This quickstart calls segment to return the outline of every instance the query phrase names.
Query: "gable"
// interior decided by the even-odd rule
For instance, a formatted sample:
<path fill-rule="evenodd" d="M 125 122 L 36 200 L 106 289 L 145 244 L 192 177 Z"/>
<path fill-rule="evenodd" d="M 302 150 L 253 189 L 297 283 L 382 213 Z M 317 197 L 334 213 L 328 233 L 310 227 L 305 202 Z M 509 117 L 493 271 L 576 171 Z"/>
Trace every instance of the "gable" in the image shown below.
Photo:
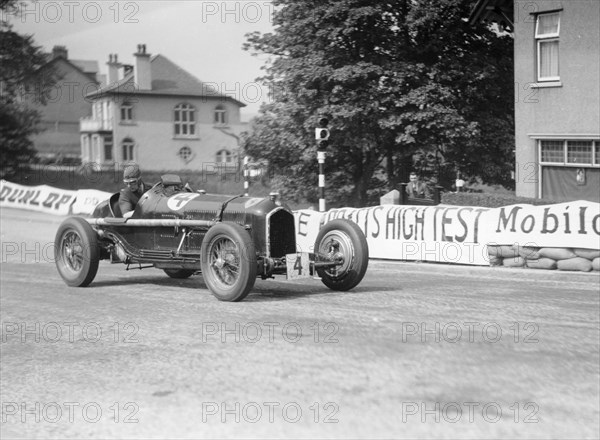
<path fill-rule="evenodd" d="M 150 61 L 151 75 L 151 90 L 137 90 L 134 83 L 134 76 L 132 72 L 119 81 L 86 96 L 89 97 L 98 97 L 104 94 L 111 93 L 124 93 L 131 95 L 181 96 L 181 97 L 209 99 L 218 99 L 228 101 L 239 107 L 245 107 L 245 104 L 231 97 L 221 93 L 213 86 L 209 83 L 204 83 L 194 76 L 164 56 L 159 54 L 152 57 Z"/>

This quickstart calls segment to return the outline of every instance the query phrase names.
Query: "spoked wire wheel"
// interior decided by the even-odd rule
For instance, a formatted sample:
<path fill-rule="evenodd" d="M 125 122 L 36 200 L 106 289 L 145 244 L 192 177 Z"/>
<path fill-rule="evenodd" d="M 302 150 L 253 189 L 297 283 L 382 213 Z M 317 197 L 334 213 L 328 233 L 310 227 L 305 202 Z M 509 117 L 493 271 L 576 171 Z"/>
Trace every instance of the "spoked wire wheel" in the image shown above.
<path fill-rule="evenodd" d="M 84 262 L 84 247 L 81 236 L 74 230 L 68 230 L 62 238 L 60 253 L 64 256 L 63 261 L 65 268 L 74 272 L 78 272 L 82 270 Z"/>
<path fill-rule="evenodd" d="M 342 264 L 328 268 L 324 268 L 323 272 L 330 277 L 334 278 L 347 272 L 351 265 L 354 258 L 355 252 L 354 246 L 348 234 L 338 230 L 333 230 L 324 235 L 317 251 L 320 256 L 325 256 L 328 261 L 334 261 Z"/>
<path fill-rule="evenodd" d="M 351 289 L 360 283 L 366 272 L 368 265 L 369 253 L 367 241 L 361 230 L 355 223 L 345 220 L 338 219 L 327 223 L 322 227 L 317 236 L 314 247 L 318 261 L 326 261 L 340 263 L 335 266 L 317 268 L 317 272 L 323 283 L 332 290 L 345 291 Z"/>
<path fill-rule="evenodd" d="M 214 226 L 207 232 L 202 244 L 202 258 L 201 263 L 203 276 L 207 286 L 218 299 L 224 301 L 240 301 L 247 295 L 254 284 L 257 274 L 256 252 L 250 236 L 242 226 L 229 222 L 223 222 Z"/>
<path fill-rule="evenodd" d="M 59 273 L 67 285 L 78 287 L 84 287 L 90 284 L 94 278 L 97 272 L 99 263 L 99 252 L 98 239 L 96 233 L 86 220 L 78 217 L 73 217 L 65 220 L 60 226 L 56 235 L 54 253 L 56 266 Z"/>
<path fill-rule="evenodd" d="M 214 275 L 215 280 L 221 288 L 228 289 L 235 285 L 239 280 L 240 276 L 241 253 L 237 245 L 233 242 L 231 238 L 225 235 L 220 235 L 215 239 L 211 245 L 209 259 L 209 265 Z"/>

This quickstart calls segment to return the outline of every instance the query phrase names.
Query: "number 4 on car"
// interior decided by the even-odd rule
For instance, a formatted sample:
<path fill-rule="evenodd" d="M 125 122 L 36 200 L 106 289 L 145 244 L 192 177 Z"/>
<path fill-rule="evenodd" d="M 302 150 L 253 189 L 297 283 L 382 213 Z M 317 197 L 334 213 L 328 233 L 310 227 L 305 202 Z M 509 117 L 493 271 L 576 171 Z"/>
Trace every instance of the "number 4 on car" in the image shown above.
<path fill-rule="evenodd" d="M 55 237 L 55 261 L 59 273 L 68 286 L 87 287 L 96 277 L 100 260 L 123 264 L 128 268 L 159 268 L 172 278 L 187 278 L 197 273 L 201 273 L 208 288 L 217 299 L 224 301 L 239 301 L 245 298 L 252 289 L 257 278 L 266 279 L 285 274 L 289 280 L 319 277 L 326 286 L 333 290 L 344 291 L 352 289 L 360 283 L 367 270 L 369 255 L 366 239 L 357 224 L 344 220 L 334 220 L 323 225 L 316 239 L 313 253 L 297 252 L 294 217 L 290 209 L 273 197 L 262 198 L 216 195 L 194 192 L 175 175 L 164 175 L 144 196 L 130 218 L 123 218 L 118 206 L 118 193 L 96 206 L 91 218 L 69 217 L 61 224 Z"/>

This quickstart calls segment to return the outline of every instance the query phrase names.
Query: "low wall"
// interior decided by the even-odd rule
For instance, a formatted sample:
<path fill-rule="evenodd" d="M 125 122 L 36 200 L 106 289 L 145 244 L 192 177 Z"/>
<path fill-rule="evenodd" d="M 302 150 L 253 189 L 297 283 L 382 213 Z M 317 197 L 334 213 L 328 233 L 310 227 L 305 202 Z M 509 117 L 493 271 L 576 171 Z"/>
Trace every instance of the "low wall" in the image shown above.
<path fill-rule="evenodd" d="M 361 209 L 355 208 L 334 209 L 323 213 L 310 210 L 294 211 L 298 250 L 311 252 L 320 227 L 327 222 L 340 218 L 347 219 L 357 224 L 366 236 L 371 258 L 411 261 L 428 261 L 455 264 L 486 265 L 584 271 L 599 270 L 600 256 L 600 204 L 586 201 L 576 201 L 546 206 L 516 205 L 497 208 L 463 207 L 445 205 L 429 206 L 383 205 Z M 94 190 L 71 191 L 54 188 L 46 185 L 29 187 L 0 181 L 0 206 L 27 209 L 61 215 L 78 214 L 91 214 L 96 204 L 109 198 L 111 193 Z"/>

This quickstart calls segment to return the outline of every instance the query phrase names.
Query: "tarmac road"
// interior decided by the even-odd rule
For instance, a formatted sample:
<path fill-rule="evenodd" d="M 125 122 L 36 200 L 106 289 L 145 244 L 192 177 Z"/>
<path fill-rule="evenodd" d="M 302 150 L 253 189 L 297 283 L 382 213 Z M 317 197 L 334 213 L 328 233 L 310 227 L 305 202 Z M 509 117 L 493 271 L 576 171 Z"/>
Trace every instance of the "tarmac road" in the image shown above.
<path fill-rule="evenodd" d="M 220 303 L 209 293 L 200 275 L 187 280 L 172 280 L 156 269 L 126 272 L 123 266 L 102 262 L 96 279 L 88 289 L 67 288 L 58 275 L 51 258 L 54 233 L 61 219 L 23 211 L 1 210 L 2 261 L 0 265 L 2 438 L 571 438 L 600 438 L 600 309 L 599 274 L 372 261 L 362 285 L 348 293 L 331 292 L 318 280 L 294 284 L 275 280 L 257 281 L 254 291 L 241 303 Z"/>

